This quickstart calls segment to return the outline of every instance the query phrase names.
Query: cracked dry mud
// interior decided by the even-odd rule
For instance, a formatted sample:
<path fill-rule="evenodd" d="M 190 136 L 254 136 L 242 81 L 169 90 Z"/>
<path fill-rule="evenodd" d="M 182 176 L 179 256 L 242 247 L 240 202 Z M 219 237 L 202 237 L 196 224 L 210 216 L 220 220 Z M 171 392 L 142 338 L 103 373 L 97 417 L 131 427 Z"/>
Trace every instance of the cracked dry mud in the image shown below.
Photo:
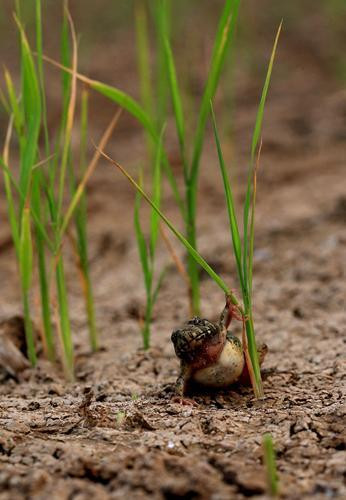
<path fill-rule="evenodd" d="M 111 498 L 180 498 L 221 499 L 252 497 L 261 498 L 265 493 L 264 469 L 262 463 L 261 434 L 271 432 L 276 445 L 283 498 L 345 498 L 345 410 L 343 406 L 345 337 L 344 274 L 346 236 L 345 225 L 345 204 L 340 195 L 341 167 L 336 166 L 317 177 L 298 172 L 291 182 L 280 183 L 280 175 L 273 167 L 270 183 L 279 184 L 282 197 L 289 194 L 293 206 L 301 201 L 300 192 L 304 182 L 314 193 L 313 201 L 305 199 L 302 211 L 296 213 L 287 206 L 275 218 L 281 222 L 272 225 L 265 214 L 277 194 L 277 189 L 267 189 L 263 179 L 259 200 L 255 284 L 257 333 L 271 348 L 264 366 L 265 400 L 255 401 L 249 388 L 235 387 L 228 391 L 195 395 L 198 407 L 185 407 L 170 402 L 179 366 L 169 339 L 172 328 L 186 317 L 187 309 L 183 286 L 172 267 L 156 309 L 153 327 L 153 349 L 141 352 L 136 315 L 142 298 L 141 289 L 136 289 L 138 266 L 132 232 L 109 233 L 95 215 L 92 251 L 97 255 L 106 233 L 110 243 L 93 265 L 102 344 L 102 351 L 92 356 L 88 354 L 81 301 L 77 287 L 71 281 L 73 322 L 77 345 L 76 383 L 67 384 L 49 364 L 41 360 L 37 369 L 25 371 L 21 384 L 4 376 L 0 386 L 0 481 L 1 499 L 38 498 L 64 499 Z M 201 244 L 204 254 L 229 276 L 229 252 L 225 218 L 220 216 L 212 227 L 212 236 L 202 232 Z M 207 318 L 216 318 L 223 300 L 222 295 L 207 278 L 202 287 L 202 306 Z M 201 225 L 207 227 L 224 210 L 211 200 L 208 210 L 202 207 Z M 17 290 L 8 289 L 1 306 L 1 314 L 19 310 L 19 303 L 10 303 Z M 1 260 L 1 275 L 16 279 L 3 261 L 10 255 L 7 249 Z M 127 186 L 118 177 L 116 191 Z M 122 201 L 113 201 L 115 214 Z M 307 168 L 315 169 L 316 163 L 310 159 Z M 91 200 L 101 194 L 91 192 Z M 108 181 L 100 174 L 99 183 Z"/>
<path fill-rule="evenodd" d="M 189 317 L 184 284 L 171 266 L 156 307 L 153 323 L 152 349 L 142 352 L 137 319 L 144 300 L 136 247 L 131 225 L 133 193 L 121 176 L 105 164 L 99 167 L 89 188 L 91 260 L 102 349 L 94 355 L 89 355 L 83 306 L 71 256 L 70 271 L 71 308 L 76 348 L 76 383 L 66 384 L 59 371 L 41 359 L 36 369 L 23 372 L 20 382 L 2 374 L 0 384 L 0 500 L 35 499 L 202 499 L 222 500 L 265 497 L 265 476 L 262 460 L 261 435 L 270 431 L 275 442 L 282 497 L 289 499 L 346 498 L 345 401 L 345 360 L 346 288 L 345 277 L 346 233 L 345 166 L 346 94 L 326 85 L 322 92 L 319 81 L 303 84 L 296 74 L 291 81 L 275 87 L 267 109 L 259 184 L 254 281 L 256 330 L 258 337 L 270 346 L 263 372 L 265 399 L 256 402 L 249 387 L 233 387 L 229 390 L 195 395 L 199 407 L 188 407 L 170 402 L 179 367 L 170 340 L 170 332 Z M 229 283 L 236 274 L 231 255 L 225 208 L 212 137 L 208 135 L 202 169 L 199 219 L 200 251 Z M 7 227 L 0 225 L 0 281 L 2 285 L 0 319 L 20 313 L 17 275 Z M 137 128 L 131 133 L 125 128 L 109 147 L 110 154 L 132 165 L 142 153 L 134 146 L 140 139 Z M 224 296 L 205 276 L 202 283 L 202 315 L 214 321 L 223 307 Z M 239 165 L 245 164 L 244 136 L 248 137 L 255 111 L 241 104 L 236 116 L 235 139 L 239 149 Z M 172 198 L 167 188 L 164 209 L 170 217 L 177 217 Z M 301 116 L 301 101 L 307 99 L 313 116 Z M 160 248 L 159 265 L 169 260 L 164 247 Z M 0 219 L 5 220 L 5 203 L 1 196 Z M 308 127 L 305 135 L 297 125 L 303 118 Z M 301 89 L 299 96 L 285 92 L 288 87 Z"/>

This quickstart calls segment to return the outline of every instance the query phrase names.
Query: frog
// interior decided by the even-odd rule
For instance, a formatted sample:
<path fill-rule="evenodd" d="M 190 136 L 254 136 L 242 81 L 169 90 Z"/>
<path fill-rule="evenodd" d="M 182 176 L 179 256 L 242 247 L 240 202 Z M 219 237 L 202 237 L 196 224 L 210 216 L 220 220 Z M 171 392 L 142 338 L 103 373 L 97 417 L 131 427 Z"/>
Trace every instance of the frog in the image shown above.
<path fill-rule="evenodd" d="M 171 338 L 176 355 L 180 361 L 180 372 L 175 385 L 175 398 L 183 400 L 187 393 L 191 382 L 212 389 L 224 389 L 239 381 L 243 382 L 249 379 L 242 342 L 228 330 L 231 321 L 235 314 L 235 309 L 227 296 L 226 303 L 217 323 L 195 316 L 179 328 L 173 331 Z M 267 345 L 260 341 L 257 345 L 258 358 L 261 366 L 268 350 Z"/>

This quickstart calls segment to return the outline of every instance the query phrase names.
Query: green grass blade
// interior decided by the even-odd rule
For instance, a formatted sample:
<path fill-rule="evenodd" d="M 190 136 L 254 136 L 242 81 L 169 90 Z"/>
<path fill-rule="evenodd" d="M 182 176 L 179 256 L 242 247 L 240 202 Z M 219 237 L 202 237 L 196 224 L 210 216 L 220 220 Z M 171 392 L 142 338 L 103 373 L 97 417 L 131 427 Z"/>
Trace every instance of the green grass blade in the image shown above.
<path fill-rule="evenodd" d="M 24 124 L 24 119 L 21 108 L 17 99 L 12 79 L 10 73 L 5 69 L 4 73 L 7 90 L 9 101 L 10 108 L 10 112 L 13 116 L 13 122 L 20 142 L 22 137 Z"/>
<path fill-rule="evenodd" d="M 52 362 L 54 362 L 56 358 L 55 351 L 54 339 L 51 316 L 51 310 L 50 308 L 51 304 L 50 291 L 48 282 L 44 244 L 42 237 L 39 231 L 36 231 L 36 245 L 38 261 L 38 265 L 40 289 L 41 300 L 42 318 L 43 327 L 48 359 Z"/>
<path fill-rule="evenodd" d="M 155 144 L 157 145 L 159 141 L 159 134 L 157 133 L 155 125 L 144 109 L 131 97 L 125 93 L 114 87 L 109 86 L 97 81 L 91 80 L 89 83 L 92 88 L 119 105 L 126 110 L 140 122 L 151 136 Z M 162 161 L 165 168 L 168 179 L 172 188 L 173 193 L 181 211 L 184 212 L 184 205 L 181 198 L 175 177 L 171 169 L 165 152 L 163 150 L 162 157 L 163 155 Z"/>
<path fill-rule="evenodd" d="M 42 119 L 44 135 L 45 143 L 45 151 L 47 158 L 50 154 L 49 135 L 48 130 L 47 115 L 47 111 L 45 89 L 45 83 L 43 65 L 43 47 L 42 24 L 42 15 L 41 0 L 35 0 L 36 14 L 36 43 L 37 61 L 38 75 L 41 94 Z"/>
<path fill-rule="evenodd" d="M 80 198 L 78 203 L 79 189 L 80 186 L 76 187 L 75 179 L 73 177 L 73 188 L 72 190 L 73 196 L 70 207 L 74 203 L 76 203 L 76 209 L 74 214 L 77 237 L 77 248 L 80 264 L 80 269 L 82 277 L 83 288 L 88 325 L 90 345 L 93 352 L 98 351 L 98 336 L 94 303 L 92 281 L 90 275 L 88 252 L 87 225 L 87 207 L 85 190 L 80 194 Z M 88 91 L 83 88 L 81 99 L 81 116 L 80 121 L 81 125 L 80 148 L 79 174 L 83 177 L 82 183 L 86 179 L 90 172 L 87 166 L 86 156 L 87 146 L 88 116 Z M 66 216 L 63 221 L 66 223 Z M 66 214 L 68 217 L 69 210 Z M 73 173 L 73 168 L 70 172 Z"/>
<path fill-rule="evenodd" d="M 51 362 L 55 361 L 55 348 L 53 336 L 53 331 L 51 317 L 51 307 L 50 289 L 48 283 L 46 264 L 45 247 L 45 241 L 40 228 L 35 224 L 35 234 L 36 250 L 38 261 L 38 271 L 40 287 L 41 306 L 42 320 L 44 332 L 44 339 L 47 357 Z M 43 227 L 45 222 L 45 216 L 41 200 L 41 186 L 43 179 L 42 171 L 39 169 L 34 171 L 33 175 L 31 209 L 36 215 Z"/>
<path fill-rule="evenodd" d="M 198 178 L 200 159 L 202 151 L 204 139 L 206 123 L 210 109 L 210 103 L 215 93 L 231 36 L 233 33 L 237 18 L 240 0 L 226 0 L 220 19 L 215 39 L 210 68 L 200 107 L 193 147 L 192 159 L 189 171 L 189 176 L 186 188 L 186 195 L 187 199 L 186 214 L 187 237 L 192 246 L 195 248 L 197 243 L 196 236 L 196 213 Z M 188 257 L 187 267 L 191 285 L 190 290 L 192 311 L 195 315 L 199 313 L 199 273 L 193 258 Z"/>
<path fill-rule="evenodd" d="M 155 26 L 156 40 L 156 70 L 155 72 L 157 85 L 156 85 L 157 107 L 156 105 L 157 126 L 159 130 L 164 123 L 167 113 L 167 107 L 169 92 L 169 86 L 166 68 L 166 62 L 164 42 L 162 35 L 164 32 L 169 39 L 171 12 L 171 2 L 166 0 L 155 0 L 149 4 L 151 5 Z"/>
<path fill-rule="evenodd" d="M 34 332 L 33 326 L 30 313 L 30 307 L 29 292 L 23 289 L 22 292 L 23 311 L 24 319 L 25 335 L 27 347 L 27 355 L 30 362 L 32 366 L 35 366 L 37 362 L 37 358 L 35 349 Z"/>
<path fill-rule="evenodd" d="M 151 296 L 151 273 L 149 259 L 146 242 L 141 228 L 140 219 L 139 212 L 140 214 L 140 205 L 141 197 L 139 193 L 136 193 L 136 196 L 134 212 L 134 225 L 137 243 L 139 254 L 143 272 L 146 291 L 147 296 Z"/>
<path fill-rule="evenodd" d="M 150 70 L 151 65 L 150 62 L 150 52 L 147 15 L 145 2 L 142 0 L 135 0 L 135 16 L 136 38 L 138 64 L 140 79 L 141 102 L 142 102 L 144 108 L 149 116 L 153 116 L 153 103 L 152 88 Z"/>
<path fill-rule="evenodd" d="M 71 138 L 75 112 L 76 102 L 77 74 L 77 41 L 73 23 L 65 3 L 64 14 L 64 20 L 62 36 L 62 53 L 63 63 L 67 63 L 70 58 L 70 50 L 67 29 L 65 25 L 69 22 L 73 45 L 71 58 L 72 60 L 72 76 L 71 80 L 67 80 L 63 79 L 63 93 L 64 97 L 63 120 L 64 127 L 62 151 L 60 170 L 57 211 L 57 217 L 59 223 L 62 213 L 62 209 L 65 186 L 65 179 L 69 161 Z M 63 73 L 64 77 L 70 76 Z"/>
<path fill-rule="evenodd" d="M 11 184 L 9 185 L 13 185 L 20 197 L 24 206 L 25 202 L 25 198 L 24 195 L 9 169 L 5 163 L 2 157 L 0 155 L 0 167 L 6 175 L 5 180 L 5 187 L 7 182 Z M 54 251 L 54 246 L 47 233 L 44 226 L 41 222 L 39 217 L 33 209 L 33 207 L 29 207 L 31 208 L 31 214 L 37 227 L 46 243 L 51 251 Z M 13 213 L 14 220 L 16 220 L 17 214 Z M 18 234 L 19 236 L 19 231 Z"/>
<path fill-rule="evenodd" d="M 20 272 L 22 285 L 23 289 L 27 291 L 30 289 L 32 276 L 33 264 L 33 254 L 31 234 L 30 221 L 30 210 L 28 207 L 23 210 L 21 226 L 20 249 L 19 258 Z"/>
<path fill-rule="evenodd" d="M 161 35 L 163 39 L 166 63 L 169 82 L 173 105 L 177 133 L 180 147 L 180 150 L 184 171 L 185 182 L 188 178 L 188 169 L 186 157 L 185 136 L 185 123 L 181 98 L 177 78 L 174 60 L 172 51 L 167 34 L 168 33 L 162 33 Z"/>
<path fill-rule="evenodd" d="M 9 116 L 11 115 L 11 111 L 9 103 L 2 89 L 0 89 L 0 101 L 4 109 Z"/>
<path fill-rule="evenodd" d="M 153 292 L 152 296 L 152 300 L 153 306 L 156 302 L 158 297 L 158 294 L 160 290 L 163 283 L 165 277 L 167 273 L 167 267 L 165 267 L 160 273 L 157 281 L 156 286 Z"/>
<path fill-rule="evenodd" d="M 89 83 L 91 88 L 98 92 L 109 99 L 117 104 L 127 111 L 133 116 L 142 124 L 145 129 L 152 137 L 155 142 L 159 141 L 158 140 L 158 135 L 156 131 L 156 128 L 151 119 L 149 115 L 141 105 L 130 96 L 124 92 L 116 88 L 94 80 L 90 80 Z"/>
<path fill-rule="evenodd" d="M 158 214 L 171 231 L 183 245 L 196 261 L 225 293 L 225 294 L 230 296 L 233 304 L 240 305 L 237 299 L 220 276 L 215 273 L 215 272 L 203 258 L 191 245 L 187 240 L 176 228 L 173 224 L 161 211 L 153 202 L 147 194 L 143 190 L 139 184 L 134 180 L 122 166 L 107 155 L 101 151 L 101 154 L 111 163 L 119 169 L 141 195 Z"/>
<path fill-rule="evenodd" d="M 16 17 L 15 18 L 20 34 L 21 56 L 21 71 L 22 69 L 21 80 L 22 102 L 24 115 L 26 124 L 31 122 L 29 121 L 34 118 L 40 117 L 41 110 L 40 93 L 38 81 L 34 61 L 30 47 L 22 25 Z"/>
<path fill-rule="evenodd" d="M 282 27 L 282 20 L 276 34 L 269 63 L 265 80 L 257 113 L 254 131 L 253 133 L 251 149 L 251 162 L 253 163 L 254 161 L 257 147 L 261 132 L 264 112 L 266 100 L 271 78 L 274 60 L 281 31 Z"/>
<path fill-rule="evenodd" d="M 136 44 L 137 64 L 139 76 L 141 103 L 151 119 L 155 124 L 151 76 L 150 48 L 148 28 L 147 3 L 145 0 L 135 0 L 134 3 L 135 30 L 136 34 Z M 146 131 L 146 137 L 148 156 L 150 162 L 152 162 L 154 145 L 150 132 Z"/>
<path fill-rule="evenodd" d="M 223 181 L 227 206 L 230 228 L 231 235 L 239 279 L 242 290 L 244 287 L 244 282 L 242 268 L 242 255 L 241 242 L 235 209 L 233 196 L 230 182 L 227 170 L 225 165 L 217 128 L 216 124 L 215 115 L 211 104 L 211 110 L 213 125 L 215 140 L 217 148 L 219 163 Z"/>
<path fill-rule="evenodd" d="M 9 220 L 13 242 L 18 255 L 19 247 L 19 230 L 17 221 L 17 217 L 12 193 L 11 184 L 10 178 L 7 172 L 3 169 L 4 181 L 5 191 L 7 202 L 7 207 Z"/>
<path fill-rule="evenodd" d="M 160 209 L 161 195 L 161 170 L 162 148 L 162 143 L 164 130 L 163 126 L 160 136 L 160 139 L 157 148 L 152 182 L 153 186 L 152 193 L 152 198 L 155 205 Z M 152 209 L 150 216 L 150 245 L 149 247 L 151 259 L 153 263 L 157 241 L 158 237 L 159 225 L 159 217 L 156 211 Z"/>
<path fill-rule="evenodd" d="M 41 123 L 41 99 L 40 90 L 35 67 L 30 47 L 23 29 L 17 18 L 15 18 L 17 23 L 20 34 L 21 56 L 22 101 L 24 124 L 26 129 L 25 140 L 21 153 L 19 184 L 25 200 L 26 199 L 30 188 L 32 168 L 36 161 L 39 135 Z M 24 206 L 24 201 L 20 200 L 20 214 Z"/>
<path fill-rule="evenodd" d="M 86 309 L 88 322 L 89 334 L 89 339 L 91 348 L 94 353 L 99 349 L 98 332 L 97 333 L 96 318 L 94 300 L 92 281 L 90 277 L 89 265 L 82 264 L 82 268 L 85 285 L 85 291 Z"/>
<path fill-rule="evenodd" d="M 11 117 L 9 123 L 6 135 L 5 144 L 3 150 L 3 157 L 0 156 L 0 165 L 3 171 L 4 182 L 5 192 L 7 203 L 7 208 L 12 237 L 17 257 L 19 257 L 20 235 L 18 226 L 16 209 L 13 196 L 11 184 L 11 174 L 4 164 L 8 162 L 9 150 L 9 146 L 12 133 L 13 121 L 13 117 Z"/>
<path fill-rule="evenodd" d="M 154 123 L 151 118 L 142 106 L 130 96 L 117 88 L 89 78 L 77 72 L 77 78 L 88 85 L 94 90 L 117 104 L 127 111 L 140 122 L 152 138 L 156 145 L 160 139 Z M 176 180 L 169 163 L 168 158 L 164 150 L 163 151 L 162 156 L 163 156 L 162 160 L 166 173 L 168 179 L 172 189 L 174 196 L 181 211 L 184 217 L 185 207 L 180 195 Z M 45 55 L 44 59 L 67 73 L 72 73 L 71 69 L 58 63 Z"/>
<path fill-rule="evenodd" d="M 71 48 L 69 34 L 68 8 L 68 4 L 67 0 L 63 0 L 63 19 L 61 31 L 60 49 L 61 57 L 61 61 L 64 66 L 70 67 L 71 63 Z M 68 106 L 72 75 L 68 73 L 62 72 L 61 75 L 62 80 L 63 100 L 63 107 L 67 110 Z M 66 111 L 64 114 L 66 118 Z"/>
<path fill-rule="evenodd" d="M 244 313 L 246 318 L 245 325 L 248 347 L 249 354 L 250 358 L 252 371 L 253 371 L 254 379 L 252 382 L 253 388 L 256 398 L 262 398 L 264 394 L 260 368 L 257 349 L 254 327 L 251 307 L 250 307 L 248 303 L 245 303 L 246 297 L 243 293 L 244 310 L 245 309 Z"/>
<path fill-rule="evenodd" d="M 267 95 L 271 78 L 272 70 L 278 42 L 282 26 L 282 22 L 281 22 L 277 31 L 272 51 L 262 92 L 256 118 L 251 147 L 251 160 L 248 177 L 247 188 L 244 206 L 244 214 L 243 219 L 244 229 L 243 268 L 244 279 L 248 288 L 248 300 L 251 301 L 250 289 L 252 285 L 250 287 L 249 271 L 252 276 L 253 261 L 249 262 L 249 245 L 250 245 L 248 232 L 249 220 L 249 216 L 252 194 L 252 184 L 255 155 L 258 143 L 261 132 L 264 112 Z M 250 241 L 254 239 L 254 235 L 250 233 Z"/>
<path fill-rule="evenodd" d="M 69 380 L 73 380 L 74 376 L 74 356 L 69 312 L 68 299 L 64 269 L 63 260 L 61 256 L 58 259 L 56 267 L 56 278 L 59 309 L 59 313 L 60 329 L 62 337 L 63 347 L 63 359 L 66 375 Z"/>
<path fill-rule="evenodd" d="M 201 103 L 194 142 L 192 160 L 190 170 L 191 185 L 195 185 L 198 177 L 199 164 L 203 143 L 206 123 L 210 109 L 210 101 L 213 99 L 218 83 L 230 40 L 233 34 L 238 15 L 240 0 L 226 0 L 222 14 L 219 23 L 215 39 L 210 68 L 207 81 Z"/>
<path fill-rule="evenodd" d="M 270 496 L 274 497 L 278 496 L 279 492 L 278 476 L 276 464 L 275 452 L 272 437 L 269 433 L 263 435 L 262 441 L 263 447 L 264 461 L 266 468 L 267 485 L 268 493 Z"/>
<path fill-rule="evenodd" d="M 233 245 L 239 279 L 241 287 L 245 310 L 245 314 L 247 318 L 245 324 L 249 354 L 250 358 L 251 366 L 253 374 L 253 387 L 256 397 L 262 397 L 263 393 L 260 369 L 258 358 L 251 308 L 247 300 L 248 295 L 247 290 L 247 286 L 245 282 L 242 269 L 241 248 L 241 242 L 238 227 L 234 204 L 231 187 L 223 157 L 221 146 L 217 130 L 214 113 L 212 108 L 212 115 L 215 138 L 223 181 L 230 225 L 230 229 Z"/>
<path fill-rule="evenodd" d="M 253 169 L 253 175 L 252 198 L 251 204 L 250 223 L 249 253 L 248 264 L 248 272 L 249 290 L 249 294 L 250 300 L 252 300 L 253 278 L 253 266 L 254 244 L 254 240 L 255 218 L 256 198 L 257 190 L 257 173 L 262 145 L 261 141 L 258 151 L 258 154 L 256 162 Z"/>
<path fill-rule="evenodd" d="M 21 229 L 19 252 L 19 263 L 21 283 L 24 314 L 25 331 L 27 346 L 28 357 L 32 365 L 35 366 L 37 360 L 36 355 L 33 329 L 30 315 L 29 294 L 31 284 L 33 268 L 33 253 L 30 222 L 30 211 L 29 207 L 25 207 L 22 212 Z"/>
<path fill-rule="evenodd" d="M 143 343 L 143 347 L 145 350 L 149 349 L 150 345 L 151 326 L 152 316 L 152 312 L 153 306 L 152 302 L 151 295 L 147 295 L 144 323 L 142 330 Z"/>

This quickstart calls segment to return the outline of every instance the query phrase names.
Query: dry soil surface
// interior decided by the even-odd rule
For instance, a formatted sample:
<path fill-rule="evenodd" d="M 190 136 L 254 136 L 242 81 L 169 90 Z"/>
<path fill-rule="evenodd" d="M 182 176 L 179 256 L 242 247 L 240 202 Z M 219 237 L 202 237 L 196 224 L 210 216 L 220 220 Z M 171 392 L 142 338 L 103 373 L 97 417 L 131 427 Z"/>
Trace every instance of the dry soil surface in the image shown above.
<path fill-rule="evenodd" d="M 345 182 L 346 94 L 331 87 L 321 90 L 320 83 L 305 84 L 304 74 L 297 74 L 295 84 L 302 92 L 287 96 L 286 87 L 276 87 L 268 106 L 259 183 L 254 288 L 256 332 L 270 347 L 263 369 L 265 399 L 255 400 L 250 387 L 234 387 L 226 391 L 194 395 L 197 406 L 185 406 L 171 402 L 178 367 L 169 333 L 189 317 L 184 283 L 171 264 L 154 314 L 152 348 L 145 353 L 141 348 L 138 319 L 144 304 L 143 286 L 132 227 L 133 193 L 124 179 L 107 164 L 100 166 L 89 189 L 90 211 L 91 261 L 102 350 L 92 356 L 89 352 L 82 300 L 72 261 L 68 263 L 71 295 L 71 310 L 76 347 L 76 382 L 66 383 L 60 372 L 41 359 L 36 369 L 24 371 L 19 381 L 3 374 L 0 385 L 0 499 L 157 499 L 222 499 L 265 498 L 266 491 L 261 442 L 263 432 L 270 432 L 275 442 L 282 497 L 292 499 L 346 498 L 345 410 L 343 396 L 345 369 L 345 285 L 346 211 Z M 230 284 L 234 282 L 235 270 L 232 262 L 225 207 L 212 138 L 208 135 L 202 169 L 199 210 L 199 242 L 202 253 Z M 21 312 L 15 265 L 7 227 L 1 225 L 0 244 L 1 319 Z M 138 160 L 139 132 L 122 129 L 109 149 L 115 158 Z M 239 144 L 239 169 L 245 162 L 244 137 L 249 138 L 254 107 L 244 102 L 239 108 L 234 140 Z M 202 308 L 204 316 L 215 320 L 223 306 L 223 295 L 207 277 L 202 278 Z M 179 220 L 168 187 L 164 202 L 165 212 Z M 158 257 L 158 267 L 170 259 L 163 245 Z M 308 117 L 300 107 L 308 101 L 311 112 Z M 244 176 L 238 173 L 237 180 L 244 184 Z M 6 207 L 1 200 L 1 219 Z"/>

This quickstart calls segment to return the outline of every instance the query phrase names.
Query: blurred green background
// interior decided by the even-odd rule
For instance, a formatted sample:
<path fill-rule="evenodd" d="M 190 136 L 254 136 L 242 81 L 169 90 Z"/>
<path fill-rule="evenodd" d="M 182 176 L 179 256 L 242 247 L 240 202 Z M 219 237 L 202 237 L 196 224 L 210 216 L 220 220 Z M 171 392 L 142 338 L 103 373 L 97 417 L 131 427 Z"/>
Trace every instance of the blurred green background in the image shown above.
<path fill-rule="evenodd" d="M 239 25 L 237 29 L 235 49 L 230 51 L 229 60 L 236 58 L 236 81 L 240 88 L 236 93 L 237 99 L 242 100 L 242 81 L 257 83 L 262 81 L 266 62 L 277 26 L 282 18 L 284 23 L 274 77 L 283 82 L 291 80 L 292 73 L 303 71 L 305 81 L 320 79 L 322 85 L 327 81 L 341 87 L 346 83 L 346 2 L 342 0 L 305 0 L 289 2 L 285 0 L 249 0 L 241 2 Z M 136 73 L 136 61 L 134 23 L 134 0 L 73 0 L 68 4 L 79 35 L 79 69 L 90 76 L 116 85 L 137 96 L 138 84 Z M 189 94 L 195 95 L 201 92 L 219 12 L 223 4 L 222 0 L 173 0 L 172 4 L 172 36 L 181 83 Z M 14 0 L 1 0 L 0 11 L 0 59 L 12 72 L 16 72 L 18 61 L 17 34 L 12 14 L 15 4 Z M 54 57 L 58 57 L 62 0 L 43 0 L 45 37 L 44 42 L 46 53 Z M 29 33 L 33 33 L 34 23 L 34 0 L 25 0 L 22 4 L 23 16 Z M 233 86 L 235 73 L 226 71 L 223 77 L 223 85 Z M 53 98 L 59 87 L 55 84 L 53 71 L 50 92 Z M 298 82 L 296 87 L 287 88 L 287 92 L 299 92 Z M 151 27 L 153 38 L 155 30 Z"/>

